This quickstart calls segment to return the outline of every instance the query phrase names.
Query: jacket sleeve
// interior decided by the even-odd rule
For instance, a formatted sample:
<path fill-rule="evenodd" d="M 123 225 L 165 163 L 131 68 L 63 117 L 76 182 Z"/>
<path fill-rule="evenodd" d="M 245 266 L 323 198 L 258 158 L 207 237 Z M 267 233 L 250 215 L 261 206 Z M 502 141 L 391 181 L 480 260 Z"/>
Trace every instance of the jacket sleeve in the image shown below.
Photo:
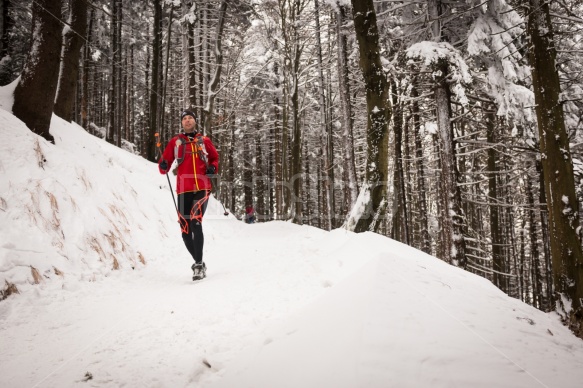
<path fill-rule="evenodd" d="M 214 145 L 210 139 L 210 138 L 206 137 L 204 138 L 205 144 L 205 146 L 207 153 L 209 167 L 211 165 L 215 167 L 215 170 L 217 174 L 219 171 L 218 165 L 219 157 L 218 153 Z"/>
<path fill-rule="evenodd" d="M 161 157 L 158 162 L 158 166 L 160 174 L 165 174 L 169 171 L 167 170 L 163 170 L 160 168 L 160 164 L 164 159 L 167 163 L 168 168 L 169 170 L 174 160 L 174 146 L 176 141 L 176 137 L 175 137 L 170 140 L 165 148 Z"/>

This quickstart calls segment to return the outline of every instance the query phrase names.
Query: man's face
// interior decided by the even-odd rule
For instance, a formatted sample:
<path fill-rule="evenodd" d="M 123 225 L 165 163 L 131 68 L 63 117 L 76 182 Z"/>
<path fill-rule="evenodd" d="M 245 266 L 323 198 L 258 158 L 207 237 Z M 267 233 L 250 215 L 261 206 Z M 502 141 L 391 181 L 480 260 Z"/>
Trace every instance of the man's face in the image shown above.
<path fill-rule="evenodd" d="M 182 119 L 182 126 L 186 133 L 190 133 L 194 132 L 196 126 L 196 122 L 193 116 L 189 115 L 185 115 Z"/>

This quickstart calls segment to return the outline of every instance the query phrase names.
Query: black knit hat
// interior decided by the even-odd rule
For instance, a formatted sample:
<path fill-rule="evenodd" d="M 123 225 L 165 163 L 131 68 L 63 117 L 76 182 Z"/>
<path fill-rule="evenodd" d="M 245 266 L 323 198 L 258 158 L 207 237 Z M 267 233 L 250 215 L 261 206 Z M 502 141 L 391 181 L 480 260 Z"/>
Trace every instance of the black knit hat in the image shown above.
<path fill-rule="evenodd" d="M 196 116 L 194 112 L 190 110 L 186 109 L 181 112 L 181 121 L 185 116 L 189 115 L 193 117 L 196 121 Z"/>

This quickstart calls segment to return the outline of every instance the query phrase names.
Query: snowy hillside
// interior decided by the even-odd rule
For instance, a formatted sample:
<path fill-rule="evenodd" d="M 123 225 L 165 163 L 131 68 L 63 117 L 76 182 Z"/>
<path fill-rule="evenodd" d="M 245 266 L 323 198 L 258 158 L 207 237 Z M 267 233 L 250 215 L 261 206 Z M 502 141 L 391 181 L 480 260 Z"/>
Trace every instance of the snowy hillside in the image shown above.
<path fill-rule="evenodd" d="M 358 235 L 341 230 L 330 232 L 281 222 L 247 225 L 223 213 L 222 206 L 212 199 L 204 221 L 208 278 L 195 284 L 190 279 L 191 261 L 183 245 L 168 184 L 155 165 L 92 136 L 79 127 L 54 117 L 51 132 L 57 141 L 54 146 L 37 137 L 10 114 L 10 88 L 2 88 L 0 99 L 0 172 L 0 285 L 13 284 L 19 292 L 0 302 L 0 387 L 16 387 L 347 387 L 580 387 L 583 380 L 583 342 L 575 337 L 550 314 L 543 313 L 505 295 L 486 280 L 460 270 L 395 241 L 370 233 Z"/>

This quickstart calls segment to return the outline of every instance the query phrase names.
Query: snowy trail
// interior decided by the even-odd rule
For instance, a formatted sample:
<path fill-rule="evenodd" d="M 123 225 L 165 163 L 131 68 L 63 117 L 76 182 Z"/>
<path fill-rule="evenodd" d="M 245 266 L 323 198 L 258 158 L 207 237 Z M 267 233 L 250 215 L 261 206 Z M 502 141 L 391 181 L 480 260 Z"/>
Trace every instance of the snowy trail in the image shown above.
<path fill-rule="evenodd" d="M 168 255 L 176 259 L 157 261 L 137 274 L 118 274 L 79 290 L 53 293 L 48 300 L 15 300 L 7 314 L 24 317 L 35 316 L 35 321 L 21 321 L 11 327 L 0 327 L 2 335 L 11 344 L 29 344 L 24 351 L 21 346 L 4 350 L 2 362 L 3 381 L 14 387 L 61 387 L 87 384 L 82 380 L 88 371 L 93 377 L 89 383 L 99 386 L 184 386 L 195 383 L 197 387 L 221 368 L 226 362 L 241 351 L 246 338 L 262 328 L 267 321 L 286 315 L 322 293 L 335 282 L 363 264 L 345 265 L 337 249 L 349 255 L 351 251 L 340 246 L 322 254 L 321 260 L 313 260 L 323 240 L 329 238 L 329 234 L 310 228 L 300 228 L 280 223 L 276 229 L 267 224 L 249 226 L 233 220 L 210 219 L 205 226 L 206 243 L 205 254 L 209 269 L 207 279 L 197 283 L 190 282 L 190 262 L 180 239 L 172 237 L 168 243 Z"/>
<path fill-rule="evenodd" d="M 0 165 L 0 284 L 14 284 L 20 293 L 0 302 L 0 387 L 167 387 L 226 388 L 261 387 L 293 388 L 482 387 L 547 387 L 580 388 L 583 377 L 583 342 L 562 325 L 555 314 L 546 314 L 504 294 L 486 279 L 454 267 L 403 244 L 372 233 L 355 234 L 340 230 L 329 232 L 282 222 L 247 225 L 223 214 L 222 206 L 211 198 L 204 223 L 208 278 L 197 284 L 191 281 L 190 259 L 181 239 L 166 177 L 157 173 L 156 165 L 94 137 L 76 125 L 54 117 L 51 127 L 56 146 L 41 140 L 1 106 L 11 106 L 12 89 L 0 87 L 0 132 L 7 141 L 0 143 L 0 154 L 14 156 L 9 165 Z M 27 163 L 32 144 L 36 147 L 38 163 Z"/>

